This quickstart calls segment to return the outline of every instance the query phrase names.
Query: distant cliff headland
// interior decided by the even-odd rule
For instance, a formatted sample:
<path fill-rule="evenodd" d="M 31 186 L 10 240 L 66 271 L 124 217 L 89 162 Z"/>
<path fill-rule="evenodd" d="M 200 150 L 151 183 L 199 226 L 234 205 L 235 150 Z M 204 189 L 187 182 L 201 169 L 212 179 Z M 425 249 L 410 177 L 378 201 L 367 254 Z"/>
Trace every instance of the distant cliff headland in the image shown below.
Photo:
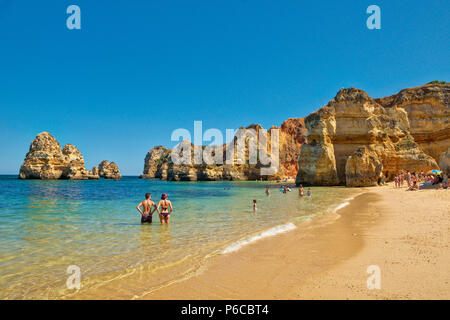
<path fill-rule="evenodd" d="M 102 161 L 98 167 L 94 167 L 90 170 L 85 169 L 84 159 L 80 151 L 73 145 L 67 144 L 62 148 L 56 139 L 49 132 L 43 132 L 38 134 L 31 144 L 25 160 L 20 169 L 19 176 L 20 179 L 35 179 L 50 180 L 57 179 L 80 180 L 96 180 L 101 178 L 118 180 L 121 179 L 120 170 L 114 162 Z"/>
<path fill-rule="evenodd" d="M 281 128 L 274 126 L 267 131 L 267 140 L 270 141 L 274 129 L 279 129 L 279 159 L 273 159 L 279 163 L 279 169 L 276 174 L 269 176 L 261 176 L 260 170 L 263 166 L 261 163 L 253 164 L 249 161 L 249 147 L 248 143 L 251 136 L 247 136 L 244 132 L 238 130 L 232 142 L 223 145 L 214 152 L 220 152 L 223 160 L 223 164 L 208 164 L 204 161 L 200 164 L 194 164 L 193 161 L 189 164 L 182 165 L 174 163 L 171 158 L 172 150 L 176 153 L 181 153 L 183 149 L 191 151 L 191 159 L 195 159 L 194 150 L 194 145 L 189 141 L 183 141 L 173 150 L 160 146 L 152 148 L 145 157 L 144 171 L 140 178 L 157 178 L 165 180 L 180 181 L 192 181 L 203 180 L 207 181 L 222 180 L 253 180 L 262 178 L 265 179 L 276 180 L 288 177 L 294 178 L 298 170 L 298 158 L 302 144 L 306 142 L 306 130 L 303 118 L 291 118 L 282 123 Z M 244 150 L 241 150 L 242 154 L 238 151 L 234 155 L 233 164 L 227 164 L 225 160 L 228 153 L 233 147 L 238 150 L 237 142 L 241 138 L 245 140 Z M 252 129 L 257 141 L 261 130 L 266 131 L 259 125 L 253 124 L 245 128 L 239 129 Z M 204 150 L 206 146 L 200 146 Z M 242 162 L 238 161 L 238 155 Z"/>
<path fill-rule="evenodd" d="M 383 174 L 389 179 L 398 171 L 426 171 L 440 168 L 448 173 L 450 165 L 450 123 L 449 118 L 450 84 L 443 82 L 433 82 L 423 86 L 404 89 L 398 93 L 388 97 L 373 99 L 364 91 L 356 88 L 342 89 L 328 104 L 305 118 L 290 118 L 281 124 L 279 139 L 279 171 L 274 175 L 260 176 L 260 164 L 252 165 L 248 163 L 248 149 L 244 163 L 231 165 L 223 164 L 212 165 L 202 164 L 177 165 L 170 159 L 172 150 L 161 146 L 154 147 L 147 154 L 144 161 L 144 171 L 140 178 L 154 178 L 177 181 L 220 180 L 279 180 L 296 176 L 296 184 L 320 185 L 374 186 Z M 180 145 L 190 144 L 191 153 L 195 147 L 188 141 L 183 141 Z M 259 125 L 251 125 L 257 132 L 264 129 Z M 223 146 L 224 159 L 230 144 Z M 273 129 L 278 127 L 272 127 L 267 132 L 269 137 Z"/>

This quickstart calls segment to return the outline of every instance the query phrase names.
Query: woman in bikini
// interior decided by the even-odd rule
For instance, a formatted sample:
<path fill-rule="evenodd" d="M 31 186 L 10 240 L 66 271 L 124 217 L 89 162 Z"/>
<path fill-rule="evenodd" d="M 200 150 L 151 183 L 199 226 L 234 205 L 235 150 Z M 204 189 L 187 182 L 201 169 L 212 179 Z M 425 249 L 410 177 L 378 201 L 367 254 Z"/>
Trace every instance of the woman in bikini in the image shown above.
<path fill-rule="evenodd" d="M 169 224 L 170 216 L 173 210 L 173 208 L 170 200 L 167 200 L 168 196 L 166 193 L 163 193 L 157 207 L 157 210 L 159 213 L 161 224 L 165 223 Z"/>

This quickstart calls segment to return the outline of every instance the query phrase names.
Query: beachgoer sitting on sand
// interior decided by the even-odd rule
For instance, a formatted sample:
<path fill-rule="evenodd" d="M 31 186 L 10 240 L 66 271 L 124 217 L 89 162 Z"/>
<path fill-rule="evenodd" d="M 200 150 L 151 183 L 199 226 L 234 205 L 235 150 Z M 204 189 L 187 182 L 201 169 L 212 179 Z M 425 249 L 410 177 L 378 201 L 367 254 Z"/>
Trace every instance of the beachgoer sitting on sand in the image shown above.
<path fill-rule="evenodd" d="M 411 186 L 406 190 L 409 191 L 414 191 L 419 190 L 419 185 L 418 187 L 417 181 L 414 181 Z"/>
<path fill-rule="evenodd" d="M 165 224 L 163 223 L 169 224 L 170 216 L 173 210 L 173 208 L 170 200 L 167 200 L 168 196 L 166 193 L 163 193 L 157 207 L 158 213 L 159 211 L 160 220 L 161 224 Z M 161 210 L 158 209 L 161 208 Z"/>
<path fill-rule="evenodd" d="M 154 202 L 150 200 L 151 198 L 151 194 L 146 192 L 145 196 L 145 200 L 141 201 L 137 206 L 137 210 L 141 213 L 141 223 L 152 223 L 152 216 L 155 210 L 157 210 L 156 206 Z M 139 208 L 143 206 L 143 211 Z"/>

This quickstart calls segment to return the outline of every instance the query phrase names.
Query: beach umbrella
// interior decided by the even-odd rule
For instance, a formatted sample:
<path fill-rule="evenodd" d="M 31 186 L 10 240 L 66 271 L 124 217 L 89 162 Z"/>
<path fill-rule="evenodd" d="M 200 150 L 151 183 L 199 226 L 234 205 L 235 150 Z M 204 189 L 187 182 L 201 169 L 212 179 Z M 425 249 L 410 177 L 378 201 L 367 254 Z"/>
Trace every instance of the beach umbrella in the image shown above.
<path fill-rule="evenodd" d="M 437 170 L 433 169 L 435 170 L 431 170 L 426 174 L 431 174 L 435 175 L 440 174 L 443 172 L 439 170 Z"/>

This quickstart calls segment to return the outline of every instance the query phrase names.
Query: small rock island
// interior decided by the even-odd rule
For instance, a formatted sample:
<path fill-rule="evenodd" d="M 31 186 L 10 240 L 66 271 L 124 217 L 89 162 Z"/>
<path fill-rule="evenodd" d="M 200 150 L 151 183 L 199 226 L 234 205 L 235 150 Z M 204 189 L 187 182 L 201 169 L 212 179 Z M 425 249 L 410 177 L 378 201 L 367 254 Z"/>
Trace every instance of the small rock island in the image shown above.
<path fill-rule="evenodd" d="M 114 162 L 102 161 L 98 168 L 94 167 L 90 170 L 85 169 L 84 159 L 80 151 L 73 145 L 67 144 L 62 148 L 56 139 L 48 132 L 43 132 L 38 134 L 31 144 L 25 160 L 20 169 L 19 175 L 19 179 L 31 179 L 54 180 L 58 179 L 79 180 L 97 180 L 101 177 L 108 179 L 112 179 L 116 180 L 121 179 L 119 168 Z"/>

